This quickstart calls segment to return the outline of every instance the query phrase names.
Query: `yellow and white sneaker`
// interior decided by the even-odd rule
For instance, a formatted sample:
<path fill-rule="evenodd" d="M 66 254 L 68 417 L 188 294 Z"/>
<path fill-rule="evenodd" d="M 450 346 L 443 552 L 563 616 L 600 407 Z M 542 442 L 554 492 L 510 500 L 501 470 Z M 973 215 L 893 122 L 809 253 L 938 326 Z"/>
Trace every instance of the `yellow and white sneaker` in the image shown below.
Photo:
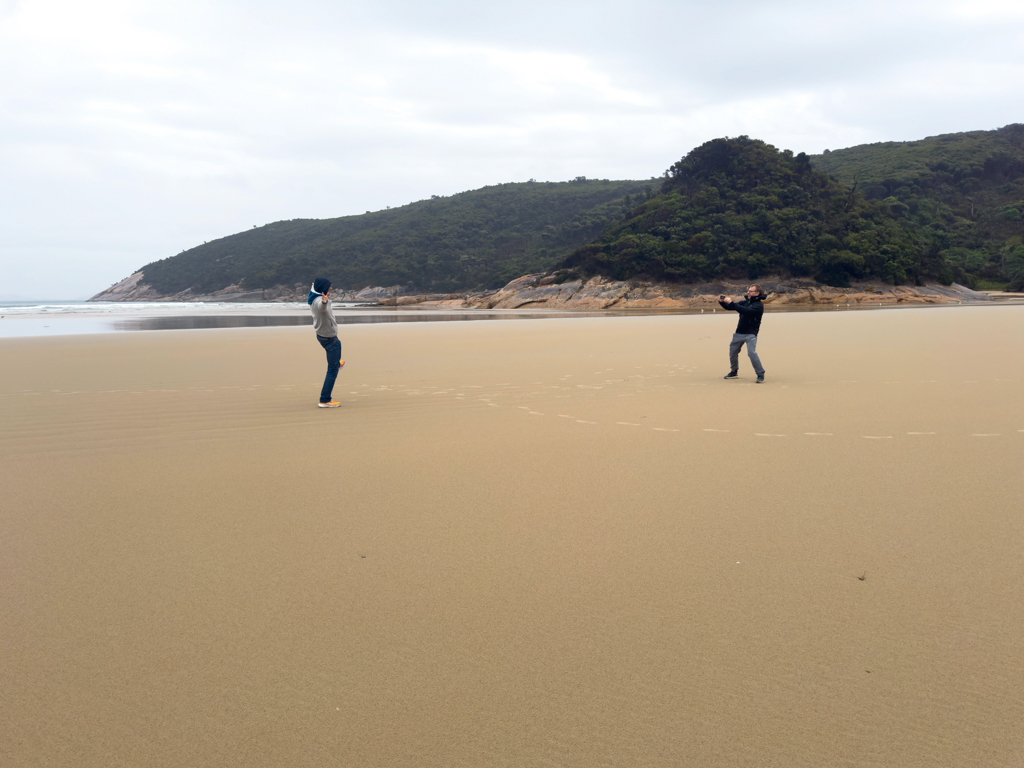
<path fill-rule="evenodd" d="M 340 407 L 341 403 L 336 401 L 332 400 L 328 402 L 322 402 L 318 403 L 318 407 L 323 408 L 333 408 Z"/>

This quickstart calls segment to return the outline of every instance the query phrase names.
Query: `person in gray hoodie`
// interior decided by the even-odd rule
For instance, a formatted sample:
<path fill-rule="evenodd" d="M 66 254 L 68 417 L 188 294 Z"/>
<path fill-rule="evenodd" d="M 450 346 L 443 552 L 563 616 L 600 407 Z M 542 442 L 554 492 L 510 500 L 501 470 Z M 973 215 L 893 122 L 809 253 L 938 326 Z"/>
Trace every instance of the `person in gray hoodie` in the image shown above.
<path fill-rule="evenodd" d="M 332 281 L 324 277 L 317 277 L 314 281 L 307 299 L 313 318 L 313 324 L 317 339 L 326 352 L 328 366 L 318 405 L 322 408 L 339 408 L 340 403 L 332 400 L 332 392 L 339 371 L 346 363 L 341 358 L 342 347 L 337 334 L 338 327 L 330 305 L 329 295 Z"/>

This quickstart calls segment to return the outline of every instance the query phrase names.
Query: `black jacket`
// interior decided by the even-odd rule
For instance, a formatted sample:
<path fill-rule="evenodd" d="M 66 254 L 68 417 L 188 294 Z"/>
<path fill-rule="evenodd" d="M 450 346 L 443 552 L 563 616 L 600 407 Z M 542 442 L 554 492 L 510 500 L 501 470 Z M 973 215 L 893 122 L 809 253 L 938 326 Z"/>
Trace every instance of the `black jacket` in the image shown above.
<path fill-rule="evenodd" d="M 738 312 L 740 316 L 736 331 L 737 334 L 758 334 L 764 310 L 762 300 L 767 296 L 763 293 L 753 299 L 748 299 L 738 303 L 727 304 L 721 301 L 719 303 L 724 309 Z"/>

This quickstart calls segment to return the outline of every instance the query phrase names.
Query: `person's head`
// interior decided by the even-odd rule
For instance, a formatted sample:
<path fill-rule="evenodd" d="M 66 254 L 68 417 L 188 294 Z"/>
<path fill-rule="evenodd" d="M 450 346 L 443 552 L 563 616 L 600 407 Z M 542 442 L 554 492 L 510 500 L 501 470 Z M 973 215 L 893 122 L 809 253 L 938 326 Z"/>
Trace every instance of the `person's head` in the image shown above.
<path fill-rule="evenodd" d="M 758 298 L 761 294 L 761 287 L 756 284 L 752 284 L 747 290 L 745 294 L 748 299 Z"/>
<path fill-rule="evenodd" d="M 332 284 L 330 280 L 325 277 L 317 277 L 313 283 L 313 292 L 323 295 L 328 295 Z"/>

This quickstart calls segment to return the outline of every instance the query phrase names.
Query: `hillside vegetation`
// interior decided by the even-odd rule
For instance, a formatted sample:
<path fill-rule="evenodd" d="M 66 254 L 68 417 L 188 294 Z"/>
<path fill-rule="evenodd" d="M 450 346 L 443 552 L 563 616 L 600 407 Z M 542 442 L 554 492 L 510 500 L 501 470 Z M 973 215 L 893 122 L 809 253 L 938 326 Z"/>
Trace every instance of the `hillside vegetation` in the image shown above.
<path fill-rule="evenodd" d="M 948 285 L 955 280 L 972 287 L 1004 287 L 1019 290 L 1024 283 L 1024 146 L 1024 126 L 1014 125 L 995 131 L 940 136 L 918 142 L 867 145 L 811 157 L 786 151 L 747 137 L 713 140 L 697 148 L 666 171 L 659 193 L 637 206 L 593 243 L 579 248 L 561 264 L 564 269 L 584 275 L 599 274 L 620 280 L 634 278 L 689 282 L 718 279 L 756 279 L 763 276 L 812 277 L 823 283 L 845 287 L 853 280 L 879 280 L 894 284 L 936 281 Z"/>
<path fill-rule="evenodd" d="M 763 142 L 743 136 L 733 139 L 715 139 L 692 151 L 667 171 L 659 194 L 635 207 L 623 222 L 605 232 L 599 242 L 578 248 L 562 265 L 585 275 L 600 274 L 621 280 L 635 277 L 688 282 L 721 279 L 756 279 L 763 276 L 809 276 L 833 285 L 846 285 L 851 278 L 875 278 L 894 283 L 926 277 L 942 268 L 923 257 L 916 235 L 880 203 L 870 201 L 812 167 L 808 156 L 780 150 Z"/>
<path fill-rule="evenodd" d="M 895 218 L 915 232 L 925 247 L 940 257 L 957 280 L 970 286 L 1009 283 L 1014 290 L 1024 290 L 1024 125 L 1015 124 L 993 131 L 976 131 L 936 136 L 917 141 L 877 143 L 833 151 L 810 158 L 814 166 L 863 195 L 886 206 Z"/>
<path fill-rule="evenodd" d="M 333 219 L 281 221 L 213 241 L 143 267 L 144 281 L 165 296 L 189 289 L 198 294 L 210 293 L 235 284 L 249 290 L 308 283 L 314 275 L 329 275 L 338 289 L 356 290 L 369 286 L 403 285 L 426 293 L 498 287 L 523 274 L 548 269 L 576 247 L 594 239 L 610 221 L 619 219 L 638 197 L 652 194 L 652 182 L 591 180 L 580 177 L 573 181 L 509 183 L 418 202 L 398 208 Z"/>
<path fill-rule="evenodd" d="M 333 219 L 281 221 L 207 243 L 142 268 L 143 282 L 161 295 L 208 294 L 236 285 L 246 292 L 273 288 L 299 292 L 315 274 L 328 275 L 340 290 L 399 285 L 414 293 L 446 293 L 499 287 L 525 274 L 560 270 L 559 282 L 575 275 L 690 283 L 722 279 L 809 277 L 826 284 L 845 286 L 859 279 L 893 283 L 958 282 L 973 288 L 1024 288 L 1024 124 L 1004 128 L 853 147 L 807 157 L 744 136 L 710 140 L 670 167 L 660 182 L 589 180 L 503 184 L 417 202 L 398 208 Z"/>

